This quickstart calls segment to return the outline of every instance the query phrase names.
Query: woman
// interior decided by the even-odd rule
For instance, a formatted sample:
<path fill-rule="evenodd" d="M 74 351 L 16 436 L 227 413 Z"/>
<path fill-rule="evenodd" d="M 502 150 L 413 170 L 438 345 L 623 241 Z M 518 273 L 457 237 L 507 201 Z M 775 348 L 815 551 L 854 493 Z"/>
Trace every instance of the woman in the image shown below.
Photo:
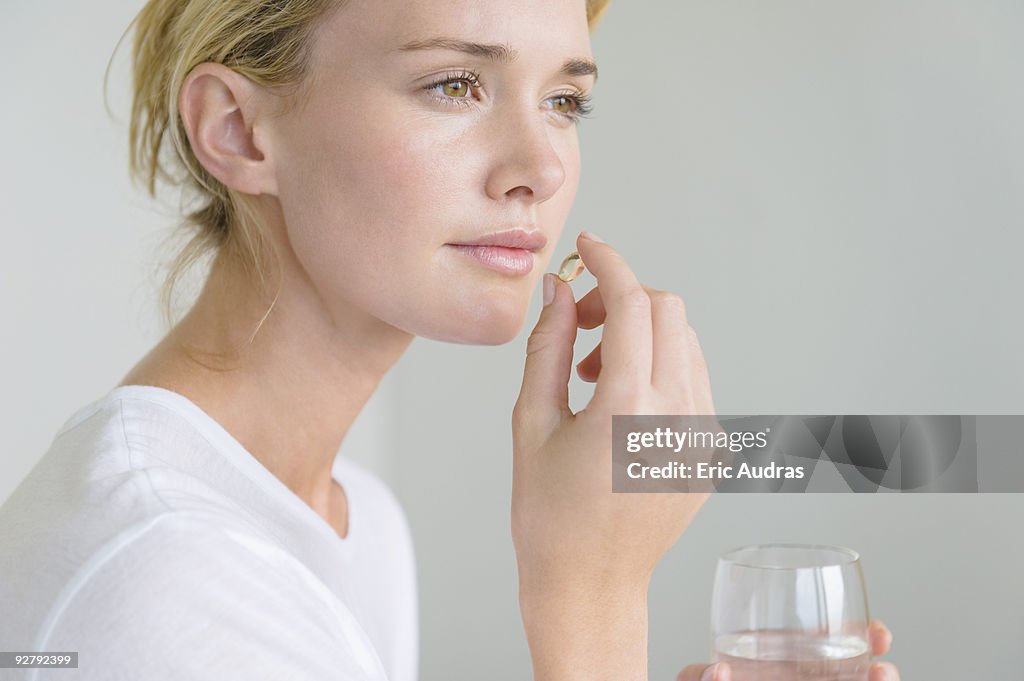
<path fill-rule="evenodd" d="M 189 218 L 195 236 L 178 258 L 165 291 L 168 305 L 178 273 L 203 254 L 214 255 L 206 283 L 192 308 L 110 393 L 74 414 L 56 435 L 52 448 L 2 508 L 3 602 L 23 606 L 0 626 L 6 649 L 80 652 L 80 678 L 413 679 L 416 673 L 416 603 L 411 542 L 402 509 L 378 478 L 335 456 L 346 432 L 382 378 L 416 336 L 459 343 L 504 344 L 518 334 L 536 281 L 549 263 L 575 194 L 580 172 L 576 128 L 597 77 L 588 34 L 607 3 L 579 0 L 487 2 L 468 0 L 151 0 L 136 19 L 132 129 L 133 169 L 154 193 L 157 176 L 184 182 L 200 202 Z M 512 416 L 514 452 L 512 520 L 523 619 L 536 679 L 647 678 L 647 584 L 657 561 L 685 529 L 707 496 L 694 494 L 614 495 L 608 489 L 612 413 L 714 413 L 707 369 L 679 296 L 642 286 L 614 247 L 581 233 L 577 248 L 599 286 L 577 303 L 568 286 L 548 274 L 543 285 L 544 309 L 530 337 L 521 391 Z M 579 376 L 597 384 L 592 402 L 574 415 L 566 394 L 576 330 L 604 325 L 601 347 L 578 365 Z M 693 664 L 680 679 L 728 679 L 728 669 Z M 888 631 L 875 623 L 876 655 L 889 649 Z M 879 664 L 871 680 L 899 678 L 891 665 Z"/>

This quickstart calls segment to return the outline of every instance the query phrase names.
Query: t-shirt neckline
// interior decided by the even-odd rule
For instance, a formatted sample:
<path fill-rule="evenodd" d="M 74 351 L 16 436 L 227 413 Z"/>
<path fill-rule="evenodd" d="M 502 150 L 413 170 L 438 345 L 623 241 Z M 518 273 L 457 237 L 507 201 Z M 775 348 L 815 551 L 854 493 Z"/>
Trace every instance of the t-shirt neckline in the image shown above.
<path fill-rule="evenodd" d="M 344 550 L 349 550 L 357 533 L 357 526 L 352 523 L 353 490 L 347 470 L 348 462 L 339 456 L 332 467 L 332 478 L 337 481 L 344 491 L 347 503 L 347 535 L 343 539 L 325 518 L 320 515 L 267 468 L 238 440 L 214 418 L 186 396 L 168 389 L 152 385 L 130 384 L 116 386 L 105 395 L 77 412 L 69 418 L 58 434 L 73 427 L 109 401 L 124 399 L 138 399 L 168 407 L 181 416 L 223 455 L 225 459 L 265 491 L 305 518 L 309 524 L 328 534 L 331 541 Z"/>

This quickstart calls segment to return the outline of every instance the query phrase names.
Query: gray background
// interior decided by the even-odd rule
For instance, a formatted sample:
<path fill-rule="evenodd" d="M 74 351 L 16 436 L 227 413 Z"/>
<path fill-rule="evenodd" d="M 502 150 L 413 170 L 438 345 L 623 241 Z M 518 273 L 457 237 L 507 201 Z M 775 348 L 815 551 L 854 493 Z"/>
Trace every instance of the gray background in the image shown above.
<path fill-rule="evenodd" d="M 1023 4 L 1015 0 L 938 0 L 625 2 L 616 0 L 593 38 L 601 75 L 592 118 L 581 123 L 584 177 L 558 252 L 567 252 L 578 229 L 591 229 L 621 249 L 645 283 L 682 293 L 706 351 L 719 413 L 1023 413 L 1019 270 L 1024 190 Z M 47 447 L 56 428 L 76 409 L 108 390 L 163 333 L 156 312 L 156 246 L 176 212 L 173 200 L 160 208 L 129 187 L 126 170 L 127 44 L 116 59 L 110 89 L 115 122 L 102 109 L 101 77 L 112 47 L 140 4 L 138 0 L 6 4 L 0 22 L 2 249 L 0 264 L 3 412 L 0 500 L 4 499 Z M 716 554 L 739 544 L 774 541 L 838 542 L 861 550 L 872 610 L 895 631 L 894 659 L 906 680 L 1018 679 L 1024 666 L 1024 544 L 1019 526 L 1024 495 L 842 495 L 714 496 L 656 572 L 650 599 L 651 679 L 671 680 L 684 664 L 707 659 L 710 586 Z M 517 611 L 514 559 L 509 537 L 510 411 L 518 392 L 526 337 L 539 311 L 539 291 L 520 338 L 503 347 L 468 347 L 418 340 L 388 377 L 341 450 L 388 478 L 405 504 L 414 532 L 420 571 L 423 679 L 529 679 L 529 659 Z M 592 387 L 573 378 L 573 408 L 585 405 Z M 590 351 L 600 332 L 580 332 L 579 353 Z M 594 283 L 587 274 L 572 285 L 580 296 Z"/>

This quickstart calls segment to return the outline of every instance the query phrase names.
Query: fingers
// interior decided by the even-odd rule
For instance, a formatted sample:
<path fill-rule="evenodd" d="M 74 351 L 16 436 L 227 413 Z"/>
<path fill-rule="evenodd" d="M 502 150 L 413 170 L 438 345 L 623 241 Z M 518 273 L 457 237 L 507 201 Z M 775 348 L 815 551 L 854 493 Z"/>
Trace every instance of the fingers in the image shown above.
<path fill-rule="evenodd" d="M 675 396 L 683 407 L 683 413 L 687 413 L 694 408 L 692 365 L 692 342 L 684 304 L 681 297 L 671 292 L 656 290 L 649 292 L 652 303 L 653 344 L 651 383 L 664 394 Z"/>
<path fill-rule="evenodd" d="M 869 675 L 869 681 L 900 681 L 899 672 L 893 663 L 885 662 L 871 664 Z"/>
<path fill-rule="evenodd" d="M 868 625 L 868 634 L 872 655 L 883 655 L 890 651 L 893 638 L 892 633 L 884 623 L 876 619 L 872 619 Z M 869 676 L 869 681 L 899 681 L 900 677 L 898 670 L 891 662 L 878 662 L 871 665 Z"/>
<path fill-rule="evenodd" d="M 591 329 L 595 328 L 604 322 L 606 314 L 605 308 L 601 298 L 600 288 L 595 287 L 576 302 L 577 309 L 578 327 L 584 329 Z"/>
<path fill-rule="evenodd" d="M 693 388 L 697 415 L 713 415 L 718 413 L 714 404 L 708 368 L 697 334 L 692 327 L 688 327 L 689 341 L 693 371 Z"/>
<path fill-rule="evenodd" d="M 595 391 L 595 399 L 606 393 L 622 390 L 633 392 L 639 386 L 649 385 L 652 365 L 652 341 L 651 300 L 621 255 L 610 246 L 587 238 L 581 234 L 577 241 L 577 249 L 585 265 L 598 281 L 601 291 L 601 299 L 606 311 L 602 341 L 601 361 L 602 365 L 601 378 Z"/>
<path fill-rule="evenodd" d="M 683 669 L 676 677 L 676 681 L 731 681 L 731 673 L 728 665 L 724 663 L 717 663 L 712 665 L 704 664 L 696 664 L 690 665 Z"/>
<path fill-rule="evenodd" d="M 585 329 L 593 329 L 604 323 L 606 316 L 606 311 L 601 296 L 601 291 L 599 287 L 594 287 L 576 303 L 578 328 Z M 675 320 L 681 316 L 685 322 L 685 303 L 675 294 L 660 290 L 646 285 L 642 285 L 652 301 L 652 315 L 657 300 L 682 309 L 673 308 L 667 312 L 676 311 Z M 599 352 L 595 353 L 600 346 L 600 342 L 586 359 L 577 364 L 577 369 L 582 379 L 591 382 L 595 381 L 601 365 Z M 654 339 L 653 354 L 658 352 L 657 334 L 655 330 L 652 335 Z M 657 362 L 656 355 L 652 355 L 654 364 Z M 657 318 L 653 322 L 657 326 Z"/>
<path fill-rule="evenodd" d="M 647 377 L 647 384 L 652 385 L 664 395 L 675 396 L 685 413 L 715 414 L 706 361 L 695 333 L 689 325 L 684 300 L 676 294 L 641 285 L 617 253 L 605 244 L 595 243 L 581 236 L 578 240 L 580 254 L 586 265 L 599 280 L 599 285 L 576 302 L 576 320 L 579 328 L 592 329 L 604 323 L 605 327 L 601 342 L 577 366 L 577 373 L 582 380 L 599 383 L 597 392 L 601 391 L 603 377 L 605 386 L 631 381 L 628 385 L 644 385 L 641 373 L 649 361 L 651 370 Z M 619 305 L 622 312 L 621 323 L 607 321 L 609 304 L 616 290 L 619 286 Z M 643 309 L 638 290 L 647 293 L 647 309 Z M 617 346 L 626 352 L 632 343 L 634 357 L 623 357 Z M 646 335 L 645 318 L 650 320 L 650 337 Z M 610 363 L 620 367 L 617 371 L 608 369 Z M 599 262 L 593 259 L 607 256 L 607 261 Z M 629 296 L 629 301 L 623 304 L 623 296 Z M 603 275 L 599 269 L 607 265 Z"/>
<path fill-rule="evenodd" d="M 676 681 L 732 681 L 731 671 L 728 665 L 724 663 L 718 663 L 713 665 L 699 664 L 690 665 L 683 669 L 676 677 Z M 900 681 L 900 677 L 897 669 L 893 664 L 885 662 L 872 664 L 869 673 L 869 681 Z"/>
<path fill-rule="evenodd" d="M 892 633 L 881 620 L 873 619 L 869 622 L 868 629 L 868 633 L 872 654 L 877 656 L 886 654 L 890 649 L 892 642 Z"/>
<path fill-rule="evenodd" d="M 582 329 L 592 329 L 597 327 L 604 323 L 606 315 L 605 307 L 601 297 L 601 291 L 599 287 L 595 287 L 576 302 L 577 308 L 578 327 Z M 642 286 L 649 294 L 658 290 L 643 284 Z"/>
<path fill-rule="evenodd" d="M 714 665 L 699 664 L 689 665 L 678 674 L 676 681 L 731 681 L 731 674 L 728 665 L 724 663 L 718 663 Z M 872 620 L 869 624 L 869 635 L 872 647 L 872 654 L 879 655 L 886 653 L 891 646 L 892 634 L 880 620 Z M 895 665 L 889 662 L 877 662 L 870 665 L 869 676 L 869 681 L 900 681 L 900 675 Z"/>
<path fill-rule="evenodd" d="M 576 370 L 579 377 L 586 382 L 597 382 L 601 368 L 601 343 L 599 342 L 591 352 L 581 361 L 576 366 Z"/>
<path fill-rule="evenodd" d="M 706 361 L 696 333 L 688 324 L 684 301 L 675 294 L 644 285 L 645 289 L 652 301 L 652 383 L 668 393 L 679 392 L 680 397 L 695 407 L 698 414 L 716 414 Z M 599 288 L 595 287 L 576 302 L 578 328 L 587 329 L 595 328 L 604 322 L 606 313 Z M 576 367 L 577 373 L 583 381 L 596 382 L 601 370 L 601 342 Z"/>
<path fill-rule="evenodd" d="M 570 287 L 553 275 L 545 273 L 544 277 L 553 280 L 553 297 L 550 304 L 544 306 L 539 319 L 527 342 L 527 354 L 520 394 L 513 410 L 514 431 L 520 432 L 524 429 L 515 428 L 516 424 L 530 423 L 527 429 L 542 438 L 557 427 L 562 418 L 571 414 L 568 404 L 568 383 L 572 366 L 572 356 L 577 327 L 574 297 Z"/>

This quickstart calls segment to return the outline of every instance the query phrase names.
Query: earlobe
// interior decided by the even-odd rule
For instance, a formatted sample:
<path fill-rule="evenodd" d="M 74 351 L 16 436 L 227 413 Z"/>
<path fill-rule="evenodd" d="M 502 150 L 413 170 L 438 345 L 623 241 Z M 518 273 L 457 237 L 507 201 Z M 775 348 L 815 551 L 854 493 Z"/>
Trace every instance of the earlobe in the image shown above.
<path fill-rule="evenodd" d="M 197 159 L 208 172 L 227 187 L 244 194 L 276 194 L 276 184 L 266 149 L 260 147 L 266 142 L 256 130 L 261 123 L 257 98 L 257 85 L 244 76 L 221 64 L 205 63 L 194 68 L 185 79 L 179 97 L 179 111 L 191 148 Z"/>

